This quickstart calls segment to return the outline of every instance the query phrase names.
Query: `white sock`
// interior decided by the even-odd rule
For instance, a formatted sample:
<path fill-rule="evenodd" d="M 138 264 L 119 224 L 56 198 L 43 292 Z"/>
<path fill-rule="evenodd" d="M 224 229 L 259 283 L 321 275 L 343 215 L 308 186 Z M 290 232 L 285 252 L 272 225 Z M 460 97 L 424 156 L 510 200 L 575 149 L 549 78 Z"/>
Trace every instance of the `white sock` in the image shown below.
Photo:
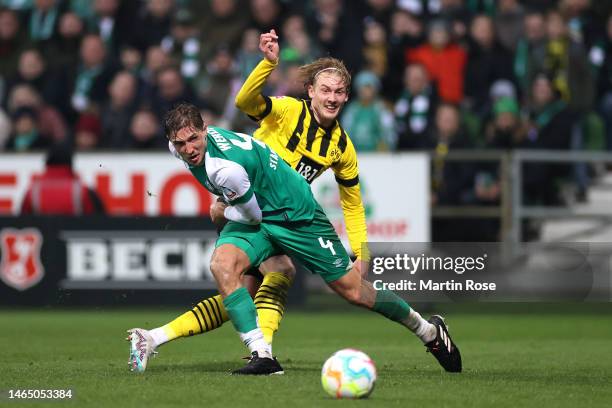
<path fill-rule="evenodd" d="M 169 338 L 166 333 L 163 327 L 161 327 L 150 330 L 149 333 L 153 339 L 155 348 L 169 341 Z"/>
<path fill-rule="evenodd" d="M 264 339 L 263 333 L 259 327 L 246 333 L 239 333 L 241 339 L 245 345 L 249 348 L 250 352 L 257 351 L 259 356 L 259 357 L 272 358 L 271 347 Z"/>
<path fill-rule="evenodd" d="M 427 321 L 417 312 L 411 308 L 410 312 L 407 318 L 403 321 L 404 325 L 410 329 L 423 343 L 428 343 L 436 338 L 436 327 L 432 324 Z"/>

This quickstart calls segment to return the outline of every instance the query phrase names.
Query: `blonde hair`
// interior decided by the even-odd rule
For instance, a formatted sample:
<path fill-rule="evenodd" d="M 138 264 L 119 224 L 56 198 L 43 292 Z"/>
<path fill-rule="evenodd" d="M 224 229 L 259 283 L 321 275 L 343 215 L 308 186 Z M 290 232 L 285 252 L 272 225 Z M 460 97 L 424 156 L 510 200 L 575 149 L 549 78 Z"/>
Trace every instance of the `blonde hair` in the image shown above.
<path fill-rule="evenodd" d="M 309 85 L 314 85 L 318 76 L 324 72 L 333 72 L 340 76 L 343 81 L 346 88 L 350 91 L 351 80 L 351 76 L 348 70 L 342 61 L 338 59 L 330 57 L 326 57 L 324 58 L 320 58 L 313 62 L 299 67 L 299 79 L 304 84 L 304 88 L 307 89 Z"/>

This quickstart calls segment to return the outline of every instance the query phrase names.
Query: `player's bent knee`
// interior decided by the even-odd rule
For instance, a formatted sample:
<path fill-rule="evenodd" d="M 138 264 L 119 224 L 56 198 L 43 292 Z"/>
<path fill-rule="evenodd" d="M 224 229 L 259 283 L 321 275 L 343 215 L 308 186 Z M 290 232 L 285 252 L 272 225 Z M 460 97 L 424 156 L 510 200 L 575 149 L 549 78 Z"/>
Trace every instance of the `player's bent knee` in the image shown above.
<path fill-rule="evenodd" d="M 226 296 L 241 286 L 240 278 L 243 271 L 249 266 L 248 259 L 244 253 L 237 248 L 224 248 L 225 246 L 217 248 L 215 251 L 211 260 L 210 269 L 217 282 L 220 291 L 222 295 Z"/>

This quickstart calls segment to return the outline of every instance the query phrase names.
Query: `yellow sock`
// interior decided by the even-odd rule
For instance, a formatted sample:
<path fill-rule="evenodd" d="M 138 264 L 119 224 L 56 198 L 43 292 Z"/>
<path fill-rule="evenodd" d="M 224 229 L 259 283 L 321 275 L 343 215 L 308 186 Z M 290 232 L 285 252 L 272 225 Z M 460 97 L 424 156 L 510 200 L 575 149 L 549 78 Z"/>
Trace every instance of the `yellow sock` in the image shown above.
<path fill-rule="evenodd" d="M 264 335 L 264 339 L 270 344 L 272 344 L 274 333 L 278 330 L 284 311 L 288 289 L 292 281 L 284 274 L 277 272 L 271 272 L 266 274 L 260 287 L 256 294 L 254 301 L 257 309 L 258 319 L 259 325 Z"/>
<path fill-rule="evenodd" d="M 169 341 L 181 337 L 186 337 L 210 331 L 219 327 L 225 322 L 230 320 L 224 306 L 221 295 L 217 295 L 200 302 L 191 310 L 183 314 L 164 326 L 162 328 L 167 336 Z"/>

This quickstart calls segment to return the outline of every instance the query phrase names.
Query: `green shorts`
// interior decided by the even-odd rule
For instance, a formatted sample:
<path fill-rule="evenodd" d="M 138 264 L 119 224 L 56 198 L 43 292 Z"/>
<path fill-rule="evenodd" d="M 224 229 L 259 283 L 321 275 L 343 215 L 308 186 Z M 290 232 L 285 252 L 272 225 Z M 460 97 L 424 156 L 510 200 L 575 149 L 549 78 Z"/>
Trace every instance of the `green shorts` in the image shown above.
<path fill-rule="evenodd" d="M 318 274 L 327 282 L 335 281 L 346 274 L 351 266 L 351 261 L 334 229 L 323 210 L 318 205 L 314 219 L 309 222 L 286 223 L 282 222 L 263 222 L 258 225 L 248 225 L 235 222 L 228 222 L 222 230 L 216 243 L 216 247 L 226 244 L 232 244 L 243 250 L 250 259 L 252 266 L 258 266 L 271 256 L 286 254 L 297 260 L 312 272 Z"/>

